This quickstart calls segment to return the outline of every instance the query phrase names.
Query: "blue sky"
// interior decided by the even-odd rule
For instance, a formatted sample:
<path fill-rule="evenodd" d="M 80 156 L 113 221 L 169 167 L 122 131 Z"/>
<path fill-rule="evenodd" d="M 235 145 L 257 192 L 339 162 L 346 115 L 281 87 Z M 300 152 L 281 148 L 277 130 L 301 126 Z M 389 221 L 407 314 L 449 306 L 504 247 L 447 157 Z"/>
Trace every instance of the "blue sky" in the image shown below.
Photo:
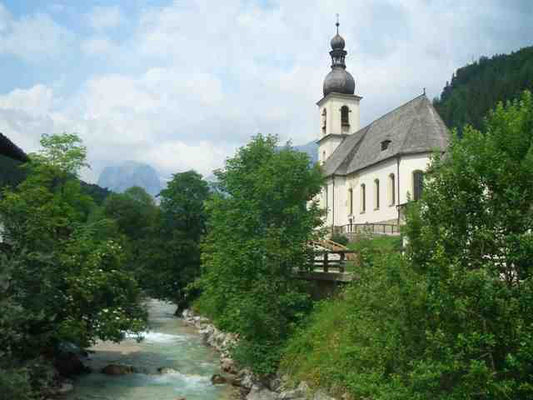
<path fill-rule="evenodd" d="M 533 44 L 530 27 L 533 15 L 533 0 L 339 0 L 335 1 L 305 0 L 277 1 L 258 0 L 102 1 L 0 1 L 0 130 L 27 151 L 37 150 L 40 135 L 45 132 L 78 132 L 88 147 L 92 169 L 84 172 L 84 178 L 94 181 L 103 167 L 125 160 L 135 160 L 151 164 L 164 176 L 191 168 L 207 175 L 257 132 L 279 134 L 282 140 L 291 139 L 297 144 L 309 142 L 317 137 L 318 117 L 315 103 L 320 99 L 322 82 L 329 69 L 329 41 L 334 33 L 335 14 L 340 13 L 341 31 L 347 42 L 347 67 L 356 79 L 356 92 L 362 96 L 361 115 L 363 125 L 419 94 L 425 86 L 430 97 L 437 96 L 455 69 L 482 56 L 509 52 Z"/>

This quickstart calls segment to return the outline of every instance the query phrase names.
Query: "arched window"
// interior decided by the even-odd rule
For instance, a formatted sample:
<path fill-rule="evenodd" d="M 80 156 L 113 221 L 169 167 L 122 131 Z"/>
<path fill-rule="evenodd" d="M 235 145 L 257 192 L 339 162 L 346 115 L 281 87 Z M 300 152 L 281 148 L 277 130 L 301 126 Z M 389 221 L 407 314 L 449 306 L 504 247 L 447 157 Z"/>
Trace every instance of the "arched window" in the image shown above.
<path fill-rule="evenodd" d="M 325 149 L 322 153 L 322 163 L 325 163 L 326 159 L 326 153 Z"/>
<path fill-rule="evenodd" d="M 349 108 L 346 106 L 342 106 L 341 109 L 341 125 L 344 126 L 348 126 L 350 125 L 349 120 Z"/>
<path fill-rule="evenodd" d="M 374 183 L 375 191 L 375 197 L 374 195 L 375 201 L 375 209 L 379 209 L 380 205 L 380 184 L 379 179 L 375 179 Z"/>
<path fill-rule="evenodd" d="M 396 196 L 395 191 L 395 176 L 392 172 L 389 176 L 389 191 L 388 189 L 389 197 L 389 205 L 391 205 L 391 206 L 395 204 L 395 200 Z"/>
<path fill-rule="evenodd" d="M 351 187 L 348 191 L 348 198 L 349 214 L 352 215 L 353 213 L 353 190 Z"/>
<path fill-rule="evenodd" d="M 363 214 L 366 210 L 366 188 L 365 184 L 361 184 L 361 211 Z"/>
<path fill-rule="evenodd" d="M 417 201 L 421 198 L 423 190 L 423 172 L 419 170 L 413 172 L 413 200 Z"/>
<path fill-rule="evenodd" d="M 321 125 L 323 135 L 324 134 L 326 134 L 327 122 L 327 111 L 324 107 L 322 114 L 322 120 Z"/>

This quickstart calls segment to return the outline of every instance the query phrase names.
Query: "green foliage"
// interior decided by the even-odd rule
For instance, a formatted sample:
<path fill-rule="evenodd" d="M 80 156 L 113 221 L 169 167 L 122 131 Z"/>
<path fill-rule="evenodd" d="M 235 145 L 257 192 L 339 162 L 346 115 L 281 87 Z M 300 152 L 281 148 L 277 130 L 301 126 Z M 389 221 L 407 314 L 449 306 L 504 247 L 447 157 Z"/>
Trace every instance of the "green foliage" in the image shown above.
<path fill-rule="evenodd" d="M 314 386 L 328 389 L 338 395 L 348 392 L 356 399 L 400 399 L 404 390 L 398 382 L 402 372 L 409 371 L 412 360 L 423 353 L 425 344 L 424 329 L 427 325 L 425 312 L 426 286 L 416 272 L 406 264 L 398 254 L 375 257 L 372 264 L 358 271 L 359 279 L 350 284 L 336 298 L 322 301 L 315 309 L 308 321 L 293 335 L 284 351 L 281 370 L 289 374 L 294 381 L 304 380 Z M 406 398 L 428 398 L 423 396 Z"/>
<path fill-rule="evenodd" d="M 128 189 L 123 193 L 113 193 L 104 200 L 104 210 L 106 216 L 116 221 L 120 231 L 134 242 L 132 247 L 138 247 L 138 243 L 134 243 L 140 239 L 146 238 L 151 228 L 156 222 L 158 211 L 153 199 L 145 190 L 139 187 L 133 187 Z"/>
<path fill-rule="evenodd" d="M 205 229 L 205 216 L 204 203 L 209 194 L 207 182 L 203 180 L 201 175 L 192 170 L 181 173 L 174 174 L 167 186 L 160 194 L 161 203 L 159 213 L 151 234 L 145 241 L 139 245 L 143 247 L 138 260 L 140 281 L 151 296 L 172 301 L 178 305 L 178 310 L 188 306 L 196 291 L 187 290 L 187 286 L 200 275 L 200 241 Z"/>
<path fill-rule="evenodd" d="M 491 58 L 481 57 L 478 61 L 458 69 L 453 76 L 450 83 L 446 84 L 439 99 L 434 100 L 434 106 L 448 127 L 457 129 L 461 135 L 463 127 L 468 124 L 477 129 L 484 128 L 484 120 L 488 112 L 495 107 L 498 102 L 511 100 L 519 96 L 524 89 L 533 90 L 533 47 L 527 47 L 508 55 L 497 55 Z"/>
<path fill-rule="evenodd" d="M 533 99 L 527 91 L 520 100 L 506 106 L 500 105 L 488 117 L 485 133 L 466 126 L 462 140 L 454 138 L 445 158 L 435 158 L 428 175 L 423 198 L 409 206 L 405 231 L 409 239 L 406 256 L 390 255 L 374 258 L 370 267 L 362 270 L 360 280 L 352 284 L 339 299 L 323 303 L 303 329 L 293 336 L 284 354 L 283 367 L 297 379 L 305 379 L 335 391 L 350 393 L 353 398 L 390 399 L 524 399 L 533 397 L 533 280 L 531 266 L 533 255 Z"/>
<path fill-rule="evenodd" d="M 336 233 L 332 235 L 331 240 L 339 244 L 344 245 L 348 245 L 349 241 L 349 240 L 345 235 L 337 233 Z"/>
<path fill-rule="evenodd" d="M 144 329 L 146 313 L 140 304 L 140 293 L 134 278 L 124 267 L 125 253 L 114 235 L 113 222 L 103 217 L 89 196 L 83 194 L 80 183 L 74 175 L 85 163 L 81 144 L 76 137 L 46 137 L 43 143 L 47 147 L 27 167 L 27 178 L 14 189 L 5 189 L 0 200 L 0 218 L 4 227 L 4 253 L 0 259 L 0 299 L 3 311 L 0 315 L 0 333 L 4 339 L 0 343 L 0 373 L 8 382 L 28 381 L 34 391 L 50 382 L 51 376 L 47 361 L 41 362 L 41 355 L 49 356 L 58 343 L 67 340 L 84 347 L 97 339 L 121 340 L 125 331 L 139 332 Z M 25 385 L 15 383 L 12 390 L 22 389 Z"/>
<path fill-rule="evenodd" d="M 306 266 L 309 259 L 309 251 L 305 243 L 313 237 L 315 227 L 320 224 L 319 211 L 316 204 L 311 201 L 321 188 L 322 179 L 318 167 L 310 167 L 308 157 L 287 147 L 276 151 L 276 137 L 258 135 L 247 146 L 240 148 L 234 158 L 227 160 L 225 169 L 216 172 L 220 187 L 220 194 L 214 195 L 207 203 L 208 216 L 208 233 L 203 246 L 203 274 L 197 286 L 203 291 L 196 306 L 204 313 L 211 317 L 220 328 L 240 334 L 240 342 L 233 354 L 242 365 L 251 366 L 257 373 L 269 373 L 275 371 L 279 358 L 280 347 L 297 322 L 307 311 L 310 305 L 308 297 L 299 282 L 291 278 L 293 269 Z"/>
<path fill-rule="evenodd" d="M 81 139 L 75 134 L 69 134 L 65 133 L 60 135 L 53 135 L 43 134 L 40 141 L 43 148 L 40 153 L 32 156 L 33 161 L 42 162 L 49 166 L 53 166 L 63 172 L 77 176 L 82 167 L 88 167 L 86 160 L 86 148 L 82 143 Z"/>

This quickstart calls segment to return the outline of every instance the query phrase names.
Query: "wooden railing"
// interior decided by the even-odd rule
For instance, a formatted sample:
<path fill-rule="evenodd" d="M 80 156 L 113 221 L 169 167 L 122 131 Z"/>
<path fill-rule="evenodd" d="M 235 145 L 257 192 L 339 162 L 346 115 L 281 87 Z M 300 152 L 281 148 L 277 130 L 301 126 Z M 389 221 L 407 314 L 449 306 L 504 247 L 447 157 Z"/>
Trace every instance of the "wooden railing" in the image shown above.
<path fill-rule="evenodd" d="M 400 226 L 396 224 L 374 223 L 367 223 L 365 224 L 348 224 L 340 226 L 335 228 L 337 232 L 345 235 L 360 234 L 369 234 L 392 235 L 400 235 Z"/>
<path fill-rule="evenodd" d="M 326 273 L 333 269 L 340 273 L 344 273 L 346 269 L 346 263 L 350 262 L 358 264 L 359 256 L 359 252 L 354 250 L 334 250 L 330 251 L 315 251 L 313 260 L 311 262 L 312 269 L 316 271 L 318 269 Z"/>

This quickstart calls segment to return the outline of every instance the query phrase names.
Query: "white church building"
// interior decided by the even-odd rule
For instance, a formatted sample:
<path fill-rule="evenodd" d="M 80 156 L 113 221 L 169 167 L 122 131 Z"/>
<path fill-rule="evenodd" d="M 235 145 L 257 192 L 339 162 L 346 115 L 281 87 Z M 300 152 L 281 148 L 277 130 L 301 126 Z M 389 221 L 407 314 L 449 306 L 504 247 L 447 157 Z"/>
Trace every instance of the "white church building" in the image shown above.
<path fill-rule="evenodd" d="M 345 40 L 339 35 L 337 22 L 337 33 L 331 41 L 331 70 L 324 80 L 323 89 L 323 98 L 317 103 L 320 115 L 320 128 L 318 138 L 318 156 L 326 181 L 320 197 L 320 205 L 325 211 L 325 225 L 331 227 L 344 227 L 345 232 L 353 229 L 353 224 L 400 224 L 400 207 L 410 200 L 416 200 L 421 196 L 423 177 L 433 151 L 444 151 L 449 142 L 450 133 L 425 94 L 419 96 L 383 115 L 365 127 L 360 128 L 360 104 L 363 98 L 355 93 L 355 81 L 345 66 Z"/>

